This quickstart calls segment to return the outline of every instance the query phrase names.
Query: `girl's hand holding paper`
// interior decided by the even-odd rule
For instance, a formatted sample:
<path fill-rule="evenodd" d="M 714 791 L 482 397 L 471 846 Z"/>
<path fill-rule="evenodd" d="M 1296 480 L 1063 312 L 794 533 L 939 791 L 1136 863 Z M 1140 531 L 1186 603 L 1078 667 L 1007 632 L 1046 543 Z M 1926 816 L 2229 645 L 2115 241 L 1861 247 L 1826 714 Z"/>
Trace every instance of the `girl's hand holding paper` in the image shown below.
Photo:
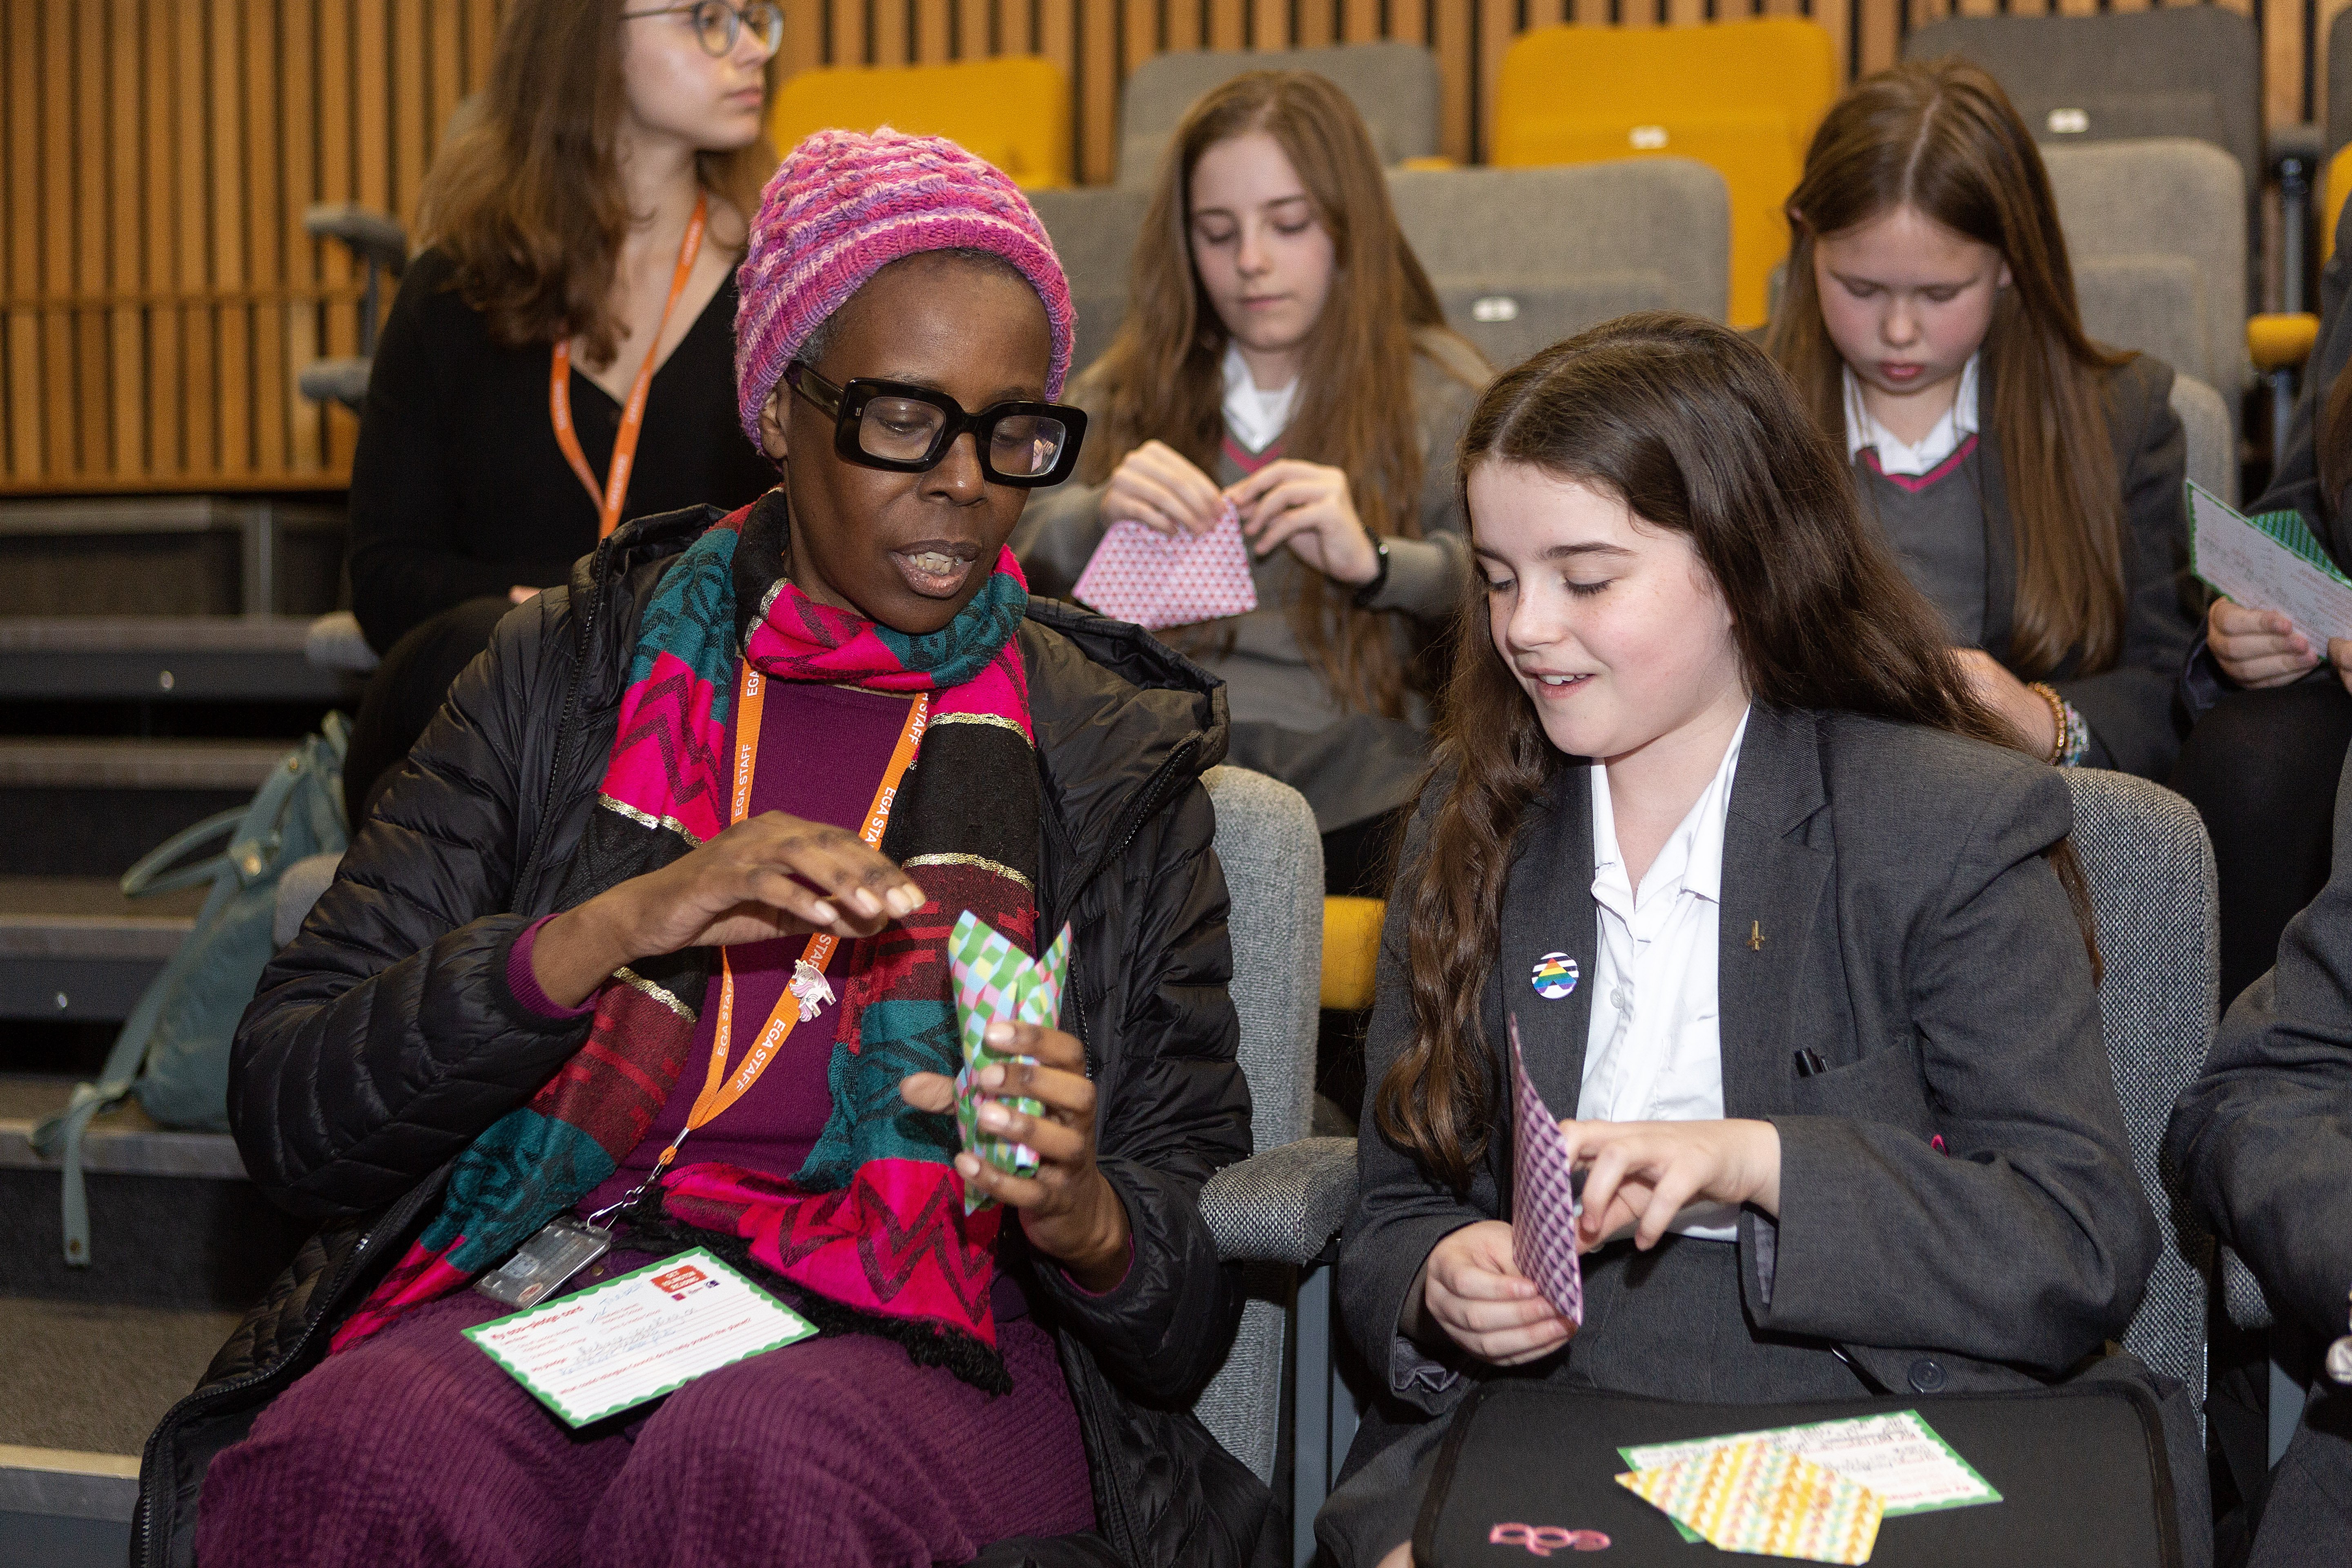
<path fill-rule="evenodd" d="M 1409 1315 L 1408 1329 L 1423 1341 L 1433 1341 L 1433 1328 L 1478 1359 L 1495 1366 L 1516 1366 L 1548 1356 L 1568 1342 L 1579 1328 L 1576 1321 L 1560 1313 L 1515 1262 L 1513 1226 L 1505 1221 L 1478 1221 L 1453 1231 L 1437 1243 L 1423 1264 L 1417 1293 L 1421 1312 Z"/>
<path fill-rule="evenodd" d="M 901 1096 L 910 1106 L 936 1113 L 956 1113 L 966 1125 L 965 1148 L 953 1162 L 966 1186 L 968 1208 L 997 1201 L 1016 1211 L 1031 1247 L 1057 1262 L 1082 1288 L 1108 1290 L 1125 1276 L 1130 1234 L 1123 1205 L 1096 1164 L 1096 1089 L 1087 1075 L 1083 1044 L 1055 1026 L 1068 932 L 1032 969 L 1052 973 L 1046 1022 L 1016 1019 L 1022 984 L 992 987 L 996 1016 L 981 1020 L 959 996 L 959 1024 L 978 1024 L 965 1037 L 966 1070 L 955 1079 L 940 1074 L 917 1074 L 901 1080 Z"/>

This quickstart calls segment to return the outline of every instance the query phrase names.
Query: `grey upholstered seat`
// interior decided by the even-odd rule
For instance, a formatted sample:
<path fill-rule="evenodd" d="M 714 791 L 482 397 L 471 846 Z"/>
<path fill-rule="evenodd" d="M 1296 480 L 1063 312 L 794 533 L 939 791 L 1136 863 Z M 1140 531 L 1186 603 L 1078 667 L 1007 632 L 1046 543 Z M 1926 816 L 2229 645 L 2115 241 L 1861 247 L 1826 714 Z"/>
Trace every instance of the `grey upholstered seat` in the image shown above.
<path fill-rule="evenodd" d="M 2232 421 L 2228 405 L 2214 389 L 2187 373 L 2176 373 L 2169 405 L 2183 423 L 2187 449 L 2186 478 L 2232 506 L 2237 505 L 2238 474 Z"/>
<path fill-rule="evenodd" d="M 1072 363 L 1074 370 L 1084 370 L 1111 343 L 1125 312 L 1133 253 L 1150 198 L 1147 191 L 1096 187 L 1038 190 L 1026 193 L 1054 244 L 1068 281 L 1076 315 L 1076 333 Z"/>
<path fill-rule="evenodd" d="M 2230 156 L 2208 143 L 2183 138 L 2151 139 L 2042 149 L 2073 265 L 2085 328 L 2099 342 L 2154 353 L 2231 399 L 2251 383 L 2252 371 L 2245 337 L 2247 235 L 2241 172 Z"/>
<path fill-rule="evenodd" d="M 1231 993 L 1240 1026 L 1238 1056 L 1252 1093 L 1254 1158 L 1220 1173 L 1202 1200 L 1226 1259 L 1247 1258 L 1250 1290 L 1234 1350 L 1195 1405 L 1195 1412 L 1222 1444 L 1267 1482 L 1273 1482 L 1280 1421 L 1290 1259 L 1270 1230 L 1297 1188 L 1265 1178 L 1292 1169 L 1281 1149 L 1306 1135 L 1314 1072 L 1321 945 L 1322 852 L 1311 811 L 1299 792 L 1264 774 L 1229 765 L 1210 770 L 1204 778 L 1216 815 L 1215 845 L 1230 894 L 1229 930 L 1234 959 Z"/>
<path fill-rule="evenodd" d="M 1685 159 L 1658 158 L 1547 167 L 1395 172 L 1389 182 L 1400 226 L 1438 291 L 1450 324 L 1473 341 L 1499 370 L 1597 321 L 1640 310 L 1675 309 L 1723 321 L 1728 303 L 1729 208 L 1727 186 L 1716 170 Z"/>
<path fill-rule="evenodd" d="M 2150 1366 L 2186 1384 L 2201 1414 L 2206 1381 L 2206 1308 L 2214 1253 L 2210 1237 L 2187 1222 L 2183 1184 L 2160 1156 L 2165 1134 L 2178 1096 L 2202 1068 L 2217 1018 L 2218 931 L 2214 865 L 2209 839 L 2196 812 L 2184 799 L 2148 781 L 2105 770 L 2077 769 L 2066 773 L 2075 811 L 2074 845 L 2089 883 L 2105 973 L 2099 994 L 2103 1031 L 2137 1167 L 2163 1234 L 2164 1249 L 2123 1343 Z"/>
<path fill-rule="evenodd" d="M 1692 161 L 1661 158 L 1552 167 L 1392 172 L 1389 184 L 1401 227 L 1439 293 L 1448 321 L 1501 369 L 1597 321 L 1639 310 L 1676 308 L 1722 321 L 1728 299 L 1728 196 L 1720 174 Z M 1089 364 L 1109 343 L 1124 313 L 1134 249 L 1150 200 L 1143 191 L 1097 188 L 1034 192 L 1030 196 L 1064 264 L 1078 314 L 1076 364 Z"/>
<path fill-rule="evenodd" d="M 2259 223 L 2259 203 L 2265 175 L 2261 40 L 2251 16 L 2221 5 L 2197 5 L 2087 16 L 2011 16 L 1950 18 L 1918 28 L 1905 39 L 1906 59 L 1931 59 L 1957 54 L 1986 68 L 2001 84 L 2043 148 L 2149 137 L 2189 137 L 2218 146 L 2236 162 L 2241 174 L 2238 199 L 2251 226 Z"/>
<path fill-rule="evenodd" d="M 1302 68 L 1328 77 L 1348 95 L 1366 121 L 1381 163 L 1391 164 L 1439 153 L 1440 77 L 1434 56 L 1420 44 L 1389 41 L 1273 51 L 1171 51 L 1151 56 L 1129 77 L 1120 96 L 1118 162 L 1115 184 L 1130 189 L 1149 189 L 1168 141 L 1193 102 L 1211 89 L 1246 70 Z"/>

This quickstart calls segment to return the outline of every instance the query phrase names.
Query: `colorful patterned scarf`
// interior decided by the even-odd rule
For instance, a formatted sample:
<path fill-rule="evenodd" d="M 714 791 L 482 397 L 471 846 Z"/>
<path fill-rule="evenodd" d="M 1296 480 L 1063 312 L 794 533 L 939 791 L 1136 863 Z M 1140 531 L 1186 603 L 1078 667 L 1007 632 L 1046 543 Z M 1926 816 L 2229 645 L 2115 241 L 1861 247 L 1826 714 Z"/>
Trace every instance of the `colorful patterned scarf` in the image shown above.
<path fill-rule="evenodd" d="M 643 618 L 599 798 L 558 901 L 564 908 L 676 860 L 726 826 L 730 710 L 739 649 L 770 678 L 934 695 L 931 719 L 889 819 L 881 851 L 918 878 L 930 901 L 851 950 L 840 1005 L 832 1012 L 831 1115 L 806 1163 L 790 1181 L 719 1163 L 684 1164 L 662 1182 L 661 1220 L 736 1239 L 820 1325 L 877 1331 L 986 1387 L 1003 1383 L 990 1300 L 1000 1208 L 964 1215 L 953 1115 L 914 1112 L 899 1099 L 898 1081 L 919 1070 L 952 1074 L 960 1063 L 945 944 L 955 918 L 968 909 L 1034 952 L 1039 805 L 1024 669 L 1014 637 L 1028 604 L 1025 584 L 1008 550 L 981 594 L 941 632 L 916 637 L 814 603 L 782 576 L 787 511 L 780 490 L 715 525 L 665 575 Z M 585 1044 L 528 1105 L 496 1121 L 456 1163 L 436 1219 L 333 1340 L 340 1351 L 414 1306 L 457 1289 L 596 1188 L 641 1142 L 696 1050 L 695 1020 L 717 959 L 706 947 L 623 968 L 601 992 Z"/>

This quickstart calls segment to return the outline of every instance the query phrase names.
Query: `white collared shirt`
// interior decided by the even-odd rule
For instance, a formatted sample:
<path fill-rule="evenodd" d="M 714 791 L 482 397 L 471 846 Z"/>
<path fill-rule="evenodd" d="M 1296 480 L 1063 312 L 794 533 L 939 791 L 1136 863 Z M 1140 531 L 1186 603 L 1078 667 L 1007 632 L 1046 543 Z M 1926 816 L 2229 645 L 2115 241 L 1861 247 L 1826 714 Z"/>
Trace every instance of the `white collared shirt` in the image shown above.
<path fill-rule="evenodd" d="M 1874 447 L 1881 473 L 1914 477 L 1927 474 L 1952 456 L 1979 428 L 1978 389 L 1980 350 L 1969 357 L 1961 372 L 1953 405 L 1916 445 L 1904 443 L 1890 434 L 1866 408 L 1860 382 L 1850 367 L 1842 367 L 1848 459 L 1851 464 L 1864 449 Z"/>
<path fill-rule="evenodd" d="M 1725 1115 L 1717 992 L 1719 908 L 1727 811 L 1748 715 L 1744 712 L 1714 777 L 1653 861 L 1638 891 L 1632 886 L 1617 837 L 1605 764 L 1591 767 L 1591 804 L 1598 936 L 1589 1030 L 1577 1119 L 1617 1121 L 1723 1119 Z M 1697 1239 L 1735 1240 L 1737 1208 L 1709 1204 L 1685 1206 L 1671 1229 Z"/>
<path fill-rule="evenodd" d="M 1270 392 L 1257 389 L 1236 341 L 1230 340 L 1221 366 L 1223 384 L 1223 416 L 1227 426 L 1243 447 L 1254 454 L 1265 451 L 1282 435 L 1292 414 L 1298 389 L 1298 380 Z"/>

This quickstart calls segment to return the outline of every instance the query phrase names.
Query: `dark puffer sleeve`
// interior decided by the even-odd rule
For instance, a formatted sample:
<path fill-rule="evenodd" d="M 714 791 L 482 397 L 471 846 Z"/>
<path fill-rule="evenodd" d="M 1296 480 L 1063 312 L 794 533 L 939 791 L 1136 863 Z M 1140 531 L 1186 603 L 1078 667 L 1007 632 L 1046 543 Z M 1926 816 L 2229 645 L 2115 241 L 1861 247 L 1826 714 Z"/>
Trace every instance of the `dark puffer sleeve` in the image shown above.
<path fill-rule="evenodd" d="M 503 619 L 488 651 L 467 669 L 342 861 L 336 879 L 297 938 L 268 966 L 232 1047 L 230 1122 L 251 1178 L 277 1203 L 300 1215 L 340 1217 L 383 1207 L 454 1156 L 499 1116 L 528 1100 L 584 1038 L 586 1020 L 547 1020 L 521 1005 L 506 983 L 507 953 L 530 918 L 507 911 L 520 853 L 524 793 L 543 782 L 521 776 L 528 726 L 550 722 L 546 690 L 562 658 L 569 595 L 553 591 Z"/>
<path fill-rule="evenodd" d="M 1098 1297 L 1079 1289 L 1055 1268 L 1037 1270 L 1064 1312 L 1111 1376 L 1145 1399 L 1172 1403 L 1187 1396 L 1212 1376 L 1230 1344 L 1241 1303 L 1197 1202 L 1208 1176 L 1251 1152 L 1248 1086 L 1235 1060 L 1238 1026 L 1227 990 L 1232 973 L 1226 882 L 1212 847 L 1214 817 L 1205 788 L 1197 784 L 1142 831 L 1114 875 L 1123 913 L 1088 931 L 1089 898 L 1076 912 L 1087 964 L 1105 966 L 1109 983 L 1086 986 L 1087 1002 L 1107 1001 L 1117 1012 L 1086 1021 L 1098 1069 L 1097 1163 L 1126 1208 L 1133 1237 L 1133 1258 L 1121 1283 Z"/>

